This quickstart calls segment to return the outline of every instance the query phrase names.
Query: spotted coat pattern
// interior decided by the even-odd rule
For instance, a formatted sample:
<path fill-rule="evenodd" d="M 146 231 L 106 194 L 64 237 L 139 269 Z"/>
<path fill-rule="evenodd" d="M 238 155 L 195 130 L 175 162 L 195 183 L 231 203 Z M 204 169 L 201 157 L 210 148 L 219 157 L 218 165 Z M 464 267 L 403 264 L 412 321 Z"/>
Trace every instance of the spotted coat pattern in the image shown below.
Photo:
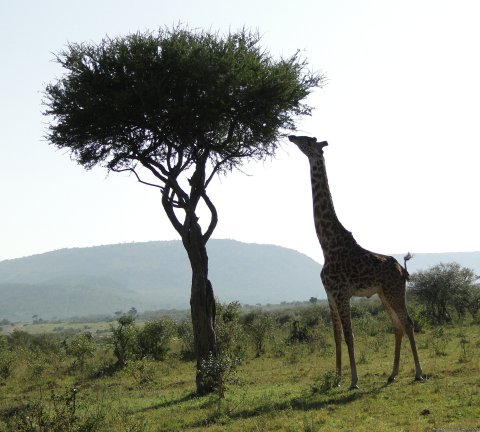
<path fill-rule="evenodd" d="M 405 291 L 408 272 L 395 258 L 366 250 L 357 243 L 351 233 L 343 227 L 336 215 L 328 183 L 323 150 L 327 142 L 317 142 L 316 137 L 292 136 L 288 138 L 309 158 L 311 179 L 315 229 L 323 252 L 325 261 L 321 274 L 321 278 L 327 294 L 333 323 L 336 352 L 336 373 L 341 376 L 341 349 L 342 331 L 348 349 L 351 371 L 351 388 L 357 388 L 358 379 L 354 351 L 354 340 L 351 323 L 350 300 L 352 296 L 367 297 L 377 294 L 381 300 L 390 316 L 395 327 L 395 344 L 393 369 L 388 382 L 393 381 L 399 372 L 400 351 L 403 334 L 406 333 L 409 339 L 415 365 L 415 378 L 419 380 L 423 379 L 423 373 L 420 365 L 415 342 L 412 322 L 406 308 Z"/>

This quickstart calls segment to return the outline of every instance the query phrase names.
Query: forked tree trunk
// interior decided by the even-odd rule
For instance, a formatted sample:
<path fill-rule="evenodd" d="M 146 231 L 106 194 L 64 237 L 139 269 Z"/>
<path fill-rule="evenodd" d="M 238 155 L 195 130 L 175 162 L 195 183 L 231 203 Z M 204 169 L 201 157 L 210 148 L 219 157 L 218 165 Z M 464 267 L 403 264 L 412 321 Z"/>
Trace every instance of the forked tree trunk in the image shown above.
<path fill-rule="evenodd" d="M 197 370 L 196 377 L 196 382 L 197 394 L 205 394 L 212 391 L 211 385 L 203 379 L 202 367 L 202 361 L 207 359 L 210 353 L 217 355 L 215 331 L 214 332 L 215 321 L 215 301 L 212 286 L 208 278 L 208 258 L 205 244 L 202 237 L 201 229 L 196 221 L 192 223 L 188 232 L 183 239 L 183 243 L 187 251 L 192 270 L 192 274 L 191 297 L 190 301 L 193 330 Z"/>

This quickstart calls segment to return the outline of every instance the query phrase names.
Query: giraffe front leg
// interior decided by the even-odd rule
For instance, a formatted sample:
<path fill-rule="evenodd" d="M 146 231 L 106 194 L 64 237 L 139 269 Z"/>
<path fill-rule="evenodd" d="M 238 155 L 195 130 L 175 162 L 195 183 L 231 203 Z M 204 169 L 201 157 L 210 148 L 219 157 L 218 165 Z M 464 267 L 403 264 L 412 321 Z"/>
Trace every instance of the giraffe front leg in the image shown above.
<path fill-rule="evenodd" d="M 336 314 L 332 314 L 332 321 L 333 325 L 334 335 L 336 354 L 336 374 L 340 379 L 342 372 L 342 329 L 340 317 L 337 312 Z"/>
<path fill-rule="evenodd" d="M 350 389 L 358 389 L 358 377 L 357 373 L 355 357 L 354 348 L 354 337 L 351 324 L 351 319 L 349 303 L 343 306 L 340 316 L 341 321 L 345 340 L 348 350 L 351 372 L 351 382 Z"/>
<path fill-rule="evenodd" d="M 358 377 L 356 368 L 356 364 L 354 350 L 354 337 L 351 328 L 347 329 L 344 326 L 344 332 L 345 340 L 347 345 L 350 363 L 351 371 L 351 381 L 350 390 L 358 389 Z"/>
<path fill-rule="evenodd" d="M 341 378 L 342 368 L 342 327 L 340 317 L 337 309 L 333 299 L 329 298 L 329 304 L 332 322 L 333 328 L 335 345 L 336 357 L 336 373 L 339 378 Z"/>

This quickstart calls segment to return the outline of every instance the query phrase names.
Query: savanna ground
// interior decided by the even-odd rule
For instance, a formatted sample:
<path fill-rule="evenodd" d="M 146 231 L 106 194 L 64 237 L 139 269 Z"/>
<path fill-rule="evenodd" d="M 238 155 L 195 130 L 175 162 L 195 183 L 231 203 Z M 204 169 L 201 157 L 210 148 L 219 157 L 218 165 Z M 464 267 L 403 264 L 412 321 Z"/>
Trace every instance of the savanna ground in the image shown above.
<path fill-rule="evenodd" d="M 62 338 L 41 336 L 43 342 L 35 344 L 17 342 L 8 348 L 3 336 L 3 363 L 10 355 L 10 369 L 0 377 L 0 431 L 96 431 L 139 432 L 168 431 L 393 431 L 470 430 L 480 429 L 480 324 L 469 321 L 441 327 L 424 326 L 416 335 L 420 358 L 426 378 L 425 382 L 414 382 L 413 360 L 407 338 L 402 347 L 400 374 L 394 384 L 385 384 L 392 367 L 394 336 L 384 312 L 353 314 L 360 390 L 350 391 L 346 350 L 344 346 L 344 376 L 339 388 L 333 371 L 334 363 L 333 335 L 323 306 L 316 305 L 271 314 L 269 331 L 261 346 L 249 327 L 255 322 L 253 318 L 240 320 L 238 326 L 224 328 L 226 334 L 236 333 L 236 339 L 228 341 L 230 352 L 242 358 L 241 364 L 224 375 L 224 396 L 218 391 L 208 396 L 196 397 L 194 393 L 195 363 L 184 356 L 181 338 L 175 336 L 169 344 L 170 349 L 162 361 L 140 358 L 129 360 L 124 368 L 116 368 L 107 324 L 80 325 L 77 330 L 85 331 L 99 329 L 99 337 L 94 337 L 95 349 L 79 363 L 79 359 L 62 348 Z M 42 327 L 30 326 L 29 331 L 56 333 L 44 323 Z M 325 319 L 311 319 L 317 313 Z"/>

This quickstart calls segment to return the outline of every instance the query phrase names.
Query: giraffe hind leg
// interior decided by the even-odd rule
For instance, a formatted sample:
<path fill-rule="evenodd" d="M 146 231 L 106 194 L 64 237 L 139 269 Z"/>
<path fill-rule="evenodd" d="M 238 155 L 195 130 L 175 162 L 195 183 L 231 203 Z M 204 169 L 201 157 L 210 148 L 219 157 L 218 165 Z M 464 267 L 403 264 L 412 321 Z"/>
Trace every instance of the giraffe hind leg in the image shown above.
<path fill-rule="evenodd" d="M 388 379 L 389 384 L 394 381 L 399 372 L 400 355 L 401 349 L 402 340 L 404 332 L 404 328 L 400 319 L 398 315 L 393 306 L 394 302 L 390 301 L 384 294 L 378 294 L 386 310 L 390 317 L 395 328 L 395 343 L 394 356 L 393 367 L 392 372 Z"/>
<path fill-rule="evenodd" d="M 386 309 L 390 316 L 395 327 L 395 342 L 394 363 L 392 373 L 387 382 L 392 382 L 398 374 L 399 368 L 401 346 L 403 334 L 406 333 L 409 339 L 414 360 L 415 366 L 415 379 L 419 380 L 423 379 L 423 373 L 420 365 L 414 337 L 413 327 L 413 323 L 407 312 L 404 294 L 395 298 L 382 294 L 380 297 Z"/>
<path fill-rule="evenodd" d="M 422 369 L 420 363 L 415 341 L 413 323 L 411 319 L 407 313 L 407 321 L 408 321 L 405 325 L 406 332 L 410 342 L 412 353 L 414 359 L 415 367 L 415 381 L 423 381 L 424 377 Z"/>

